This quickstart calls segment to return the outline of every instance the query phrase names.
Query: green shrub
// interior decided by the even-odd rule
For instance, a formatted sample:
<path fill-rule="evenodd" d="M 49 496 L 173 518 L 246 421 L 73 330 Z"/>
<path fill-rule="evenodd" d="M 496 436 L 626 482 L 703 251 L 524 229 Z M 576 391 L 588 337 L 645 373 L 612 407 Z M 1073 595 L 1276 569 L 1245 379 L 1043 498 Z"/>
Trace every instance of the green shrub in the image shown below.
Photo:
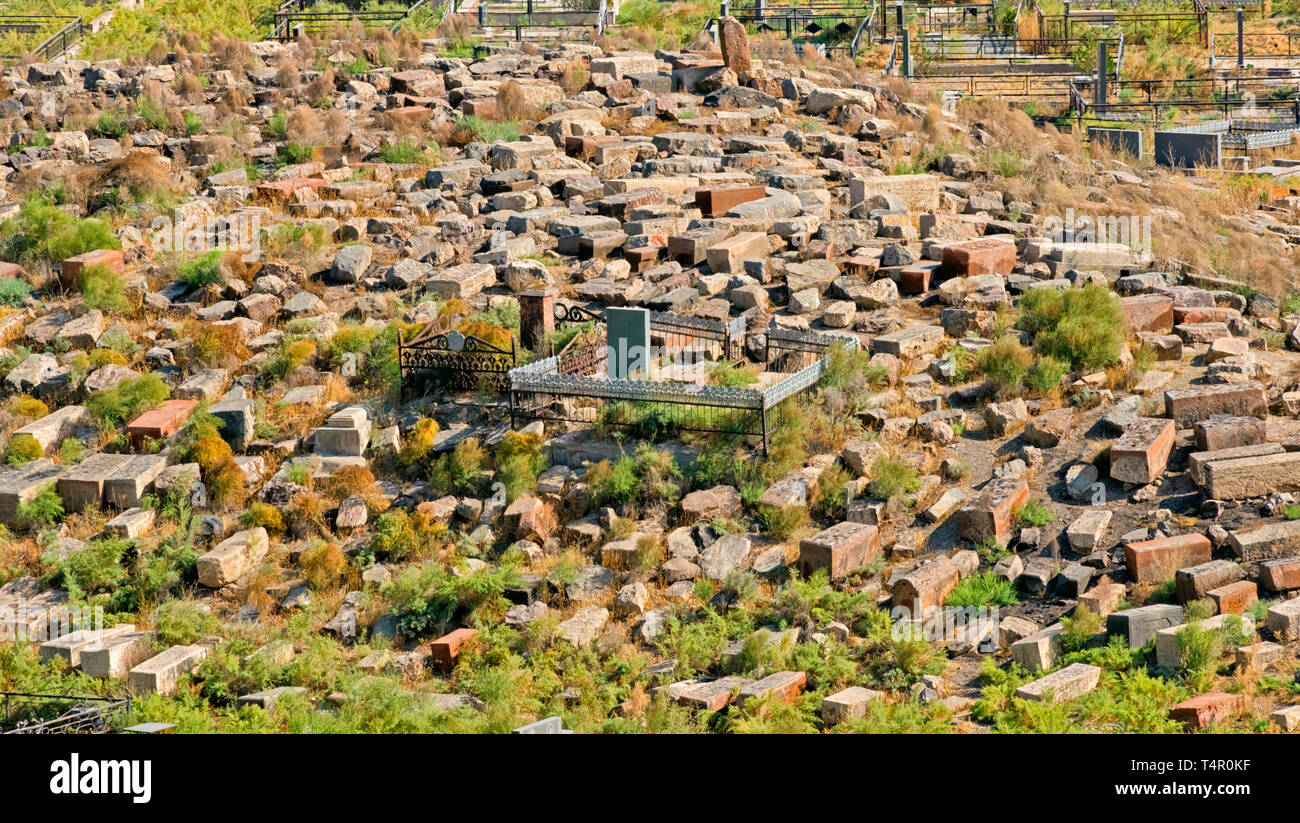
<path fill-rule="evenodd" d="M 7 464 L 17 466 L 39 459 L 45 455 L 40 443 L 33 437 L 25 435 L 12 437 L 5 458 Z"/>
<path fill-rule="evenodd" d="M 429 480 L 435 491 L 444 494 L 455 492 L 463 493 L 471 489 L 481 471 L 485 469 L 488 463 L 488 456 L 477 438 L 467 438 L 456 445 L 450 454 L 444 454 L 431 464 Z"/>
<path fill-rule="evenodd" d="M 207 609 L 194 602 L 179 600 L 173 600 L 158 606 L 155 621 L 158 642 L 168 645 L 191 645 L 218 631 L 220 627 L 220 620 Z"/>
<path fill-rule="evenodd" d="M 592 502 L 596 506 L 621 506 L 631 503 L 640 495 L 641 483 L 636 473 L 636 466 L 632 458 L 625 455 L 612 462 L 605 460 L 589 467 L 585 476 Z"/>
<path fill-rule="evenodd" d="M 296 142 L 286 142 L 278 147 L 277 152 L 278 158 L 286 164 L 295 165 L 310 162 L 315 158 L 316 145 L 310 143 Z"/>
<path fill-rule="evenodd" d="M 20 307 L 24 305 L 31 291 L 31 285 L 19 277 L 5 277 L 0 279 L 0 305 L 15 307 Z"/>
<path fill-rule="evenodd" d="M 123 277 L 107 266 L 95 264 L 83 268 L 78 274 L 77 286 L 87 307 L 110 315 L 121 314 L 130 310 L 131 305 L 125 294 L 126 283 Z"/>
<path fill-rule="evenodd" d="M 733 387 L 745 387 L 758 382 L 758 376 L 755 368 L 744 364 L 734 364 L 723 361 L 714 364 L 709 368 L 708 381 L 710 385 Z"/>
<path fill-rule="evenodd" d="M 1005 606 L 1015 605 L 1018 601 L 1015 587 L 1013 583 L 991 572 L 980 574 L 973 574 L 959 581 L 945 600 L 945 605 L 952 607 Z"/>
<path fill-rule="evenodd" d="M 65 465 L 71 465 L 79 463 L 85 458 L 86 450 L 84 444 L 75 438 L 71 437 L 64 439 L 60 447 L 60 460 Z"/>
<path fill-rule="evenodd" d="M 43 488 L 32 500 L 18 505 L 16 517 L 19 524 L 27 528 L 42 528 L 51 526 L 60 521 L 64 512 L 63 501 L 56 489 L 55 484 L 51 483 Z"/>
<path fill-rule="evenodd" d="M 1039 359 L 1027 376 L 1027 384 L 1036 394 L 1047 395 L 1060 389 L 1062 379 L 1070 370 L 1070 363 L 1048 356 Z"/>
<path fill-rule="evenodd" d="M 50 199 L 40 194 L 32 194 L 24 201 L 17 216 L 6 221 L 0 231 L 3 238 L 3 258 L 10 260 L 41 260 L 57 262 L 94 250 L 120 248 L 120 243 L 107 222 L 96 218 L 78 218 L 55 205 Z"/>
<path fill-rule="evenodd" d="M 758 513 L 759 519 L 765 530 L 778 540 L 785 540 L 791 537 L 800 529 L 804 527 L 811 521 L 808 510 L 802 506 L 787 506 L 781 507 L 764 505 L 760 507 Z"/>
<path fill-rule="evenodd" d="M 166 112 L 161 102 L 154 98 L 146 95 L 141 95 L 137 100 L 136 104 L 137 112 L 149 128 L 164 132 L 167 127 L 167 119 Z"/>
<path fill-rule="evenodd" d="M 1087 648 L 1093 637 L 1102 631 L 1104 624 L 1103 618 L 1091 610 L 1087 604 L 1081 603 L 1075 607 L 1073 615 L 1060 618 L 1064 629 L 1061 636 L 1062 649 L 1067 652 L 1081 651 Z"/>
<path fill-rule="evenodd" d="M 76 601 L 97 593 L 112 591 L 125 580 L 127 573 L 121 564 L 128 551 L 135 551 L 131 542 L 122 538 L 107 538 L 90 543 L 85 548 L 72 553 L 63 561 L 50 564 L 58 566 L 62 584 L 68 590 L 70 599 Z"/>
<path fill-rule="evenodd" d="M 890 499 L 900 494 L 917 492 L 921 486 L 917 471 L 902 460 L 886 457 L 881 457 L 876 460 L 871 469 L 871 479 L 868 486 L 869 493 L 874 497 L 886 499 Z"/>
<path fill-rule="evenodd" d="M 282 111 L 277 111 L 268 118 L 267 125 L 268 132 L 271 136 L 280 139 L 284 139 L 287 133 L 288 121 L 288 116 L 286 112 Z"/>
<path fill-rule="evenodd" d="M 1003 338 L 977 351 L 975 358 L 975 371 L 988 379 L 992 384 L 996 395 L 1000 397 L 1011 397 L 1020 394 L 1023 389 L 1023 384 L 1033 362 L 1033 354 L 1029 349 L 1013 338 Z"/>
<path fill-rule="evenodd" d="M 185 111 L 182 116 L 182 120 L 184 128 L 187 134 L 191 136 L 199 134 L 202 130 L 203 124 L 201 119 L 193 111 Z"/>
<path fill-rule="evenodd" d="M 178 266 L 177 271 L 177 279 L 192 288 L 200 289 L 209 286 L 223 286 L 226 280 L 222 270 L 222 251 L 214 250 L 203 254 Z"/>
<path fill-rule="evenodd" d="M 120 112 L 113 110 L 102 111 L 96 121 L 95 129 L 101 138 L 117 139 L 125 135 L 128 130 L 128 126 Z"/>
<path fill-rule="evenodd" d="M 111 388 L 93 395 L 87 403 L 87 408 L 91 415 L 103 428 L 117 428 L 168 399 L 170 395 L 168 387 L 157 374 L 152 373 L 125 380 Z"/>
<path fill-rule="evenodd" d="M 1035 335 L 1035 344 L 1040 354 L 1070 363 L 1074 369 L 1095 370 L 1117 363 L 1122 354 L 1127 326 L 1118 298 L 1107 287 L 1091 283 L 1079 288 L 1073 288 L 1062 291 L 1046 288 L 1032 289 L 1020 299 L 1017 326 Z"/>

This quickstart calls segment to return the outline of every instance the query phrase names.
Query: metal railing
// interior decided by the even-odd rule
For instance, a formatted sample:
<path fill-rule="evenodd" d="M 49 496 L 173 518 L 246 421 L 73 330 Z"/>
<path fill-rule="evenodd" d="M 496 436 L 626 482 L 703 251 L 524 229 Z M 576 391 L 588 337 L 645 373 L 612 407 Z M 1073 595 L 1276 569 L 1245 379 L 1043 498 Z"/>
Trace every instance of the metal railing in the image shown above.
<path fill-rule="evenodd" d="M 4 707 L 3 734 L 105 733 L 111 731 L 113 717 L 129 714 L 131 699 L 96 696 L 62 695 L 16 692 L 0 692 L 0 702 Z"/>
<path fill-rule="evenodd" d="M 861 47 L 861 41 L 865 32 L 867 39 L 867 45 L 869 48 L 874 39 L 874 33 L 873 24 L 876 14 L 876 8 L 873 7 L 871 15 L 861 21 L 854 35 L 849 48 L 851 58 L 856 59 Z"/>
<path fill-rule="evenodd" d="M 365 29 L 386 28 L 394 32 L 413 13 L 427 6 L 431 0 L 413 0 L 407 7 L 400 9 L 329 11 L 320 12 L 308 11 L 316 4 L 316 0 L 287 0 L 275 11 L 273 29 L 269 39 L 284 41 L 295 39 L 299 32 L 316 33 L 328 32 L 340 26 L 347 26 L 354 20 L 360 22 Z"/>
<path fill-rule="evenodd" d="M 81 17 L 54 15 L 0 15 L 0 32 L 8 32 L 24 34 L 36 34 L 56 23 L 61 24 L 60 28 L 30 51 L 31 55 L 43 62 L 48 62 L 64 54 L 79 42 L 84 35 L 85 26 Z M 0 59 L 13 59 L 21 55 L 0 55 Z"/>

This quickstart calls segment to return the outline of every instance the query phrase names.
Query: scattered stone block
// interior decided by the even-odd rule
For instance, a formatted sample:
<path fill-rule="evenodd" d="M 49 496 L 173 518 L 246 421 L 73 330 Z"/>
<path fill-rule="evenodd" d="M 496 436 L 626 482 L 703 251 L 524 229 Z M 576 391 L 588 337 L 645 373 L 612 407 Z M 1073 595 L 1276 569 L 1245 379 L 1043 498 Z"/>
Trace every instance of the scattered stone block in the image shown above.
<path fill-rule="evenodd" d="M 1175 441 L 1175 431 L 1173 421 L 1159 418 L 1139 418 L 1112 446 L 1110 453 L 1110 477 L 1123 482 L 1145 485 L 1157 479 L 1165 470 L 1169 455 Z"/>
<path fill-rule="evenodd" d="M 192 645 L 190 646 L 175 646 L 137 665 L 128 672 L 127 681 L 128 688 L 135 694 L 157 694 L 170 697 L 177 691 L 180 676 L 195 669 L 208 654 L 207 647 Z"/>
<path fill-rule="evenodd" d="M 1126 638 L 1130 648 L 1139 649 L 1160 630 L 1181 624 L 1183 620 L 1183 607 L 1171 604 L 1152 604 L 1145 606 L 1114 612 L 1107 616 L 1106 628 L 1109 635 L 1118 635 Z"/>
<path fill-rule="evenodd" d="M 1034 681 L 1025 684 L 1016 690 L 1015 696 L 1022 699 L 1040 702 L 1061 703 L 1077 698 L 1094 690 L 1099 680 L 1101 668 L 1081 663 L 1074 663 L 1060 670 Z"/>
<path fill-rule="evenodd" d="M 883 698 L 884 692 L 853 686 L 823 698 L 821 706 L 821 718 L 827 726 L 838 725 L 853 719 L 864 717 L 870 702 Z"/>
<path fill-rule="evenodd" d="M 1189 731 L 1202 731 L 1217 722 L 1226 720 L 1243 710 L 1245 706 L 1245 698 L 1240 695 L 1229 694 L 1222 692 L 1214 692 L 1189 699 L 1178 704 L 1171 709 L 1169 715 L 1170 719 L 1183 723 Z"/>
<path fill-rule="evenodd" d="M 800 541 L 800 572 L 806 577 L 820 569 L 827 570 L 831 580 L 838 580 L 853 570 L 866 565 L 880 554 L 879 532 L 876 526 L 860 523 L 842 522 Z"/>
<path fill-rule="evenodd" d="M 211 550 L 198 558 L 197 565 L 198 579 L 201 584 L 210 588 L 219 588 L 235 582 L 263 558 L 269 549 L 269 540 L 265 528 L 258 527 L 238 532 L 224 540 Z"/>
<path fill-rule="evenodd" d="M 1129 577 L 1135 582 L 1142 583 L 1163 581 L 1174 575 L 1178 569 L 1207 562 L 1211 559 L 1211 543 L 1205 536 L 1198 534 L 1186 534 L 1130 543 L 1125 548 L 1125 557 Z"/>

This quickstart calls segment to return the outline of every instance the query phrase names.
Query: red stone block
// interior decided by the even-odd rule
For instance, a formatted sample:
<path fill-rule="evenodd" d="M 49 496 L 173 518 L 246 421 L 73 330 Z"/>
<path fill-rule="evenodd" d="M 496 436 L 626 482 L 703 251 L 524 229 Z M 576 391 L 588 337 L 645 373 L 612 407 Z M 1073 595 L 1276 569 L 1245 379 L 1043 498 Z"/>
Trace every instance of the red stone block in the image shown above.
<path fill-rule="evenodd" d="M 1174 304 L 1172 299 L 1164 295 L 1152 294 L 1145 294 L 1122 298 L 1121 307 L 1132 333 L 1148 332 L 1167 333 L 1172 331 L 1174 320 Z"/>
<path fill-rule="evenodd" d="M 258 197 L 275 202 L 287 202 L 294 191 L 303 188 L 317 189 L 327 184 L 326 180 L 322 178 L 315 178 L 297 177 L 257 184 L 255 192 Z"/>
<path fill-rule="evenodd" d="M 621 100 L 629 98 L 633 95 L 635 88 L 633 83 L 628 77 L 615 81 L 607 85 L 604 90 L 608 96 L 617 100 Z"/>
<path fill-rule="evenodd" d="M 197 400 L 187 399 L 173 399 L 165 402 L 158 407 L 144 413 L 126 426 L 126 433 L 132 442 L 138 445 L 143 443 L 146 439 L 162 440 L 177 432 L 185 422 L 197 404 Z"/>
<path fill-rule="evenodd" d="M 1278 592 L 1300 588 L 1300 557 L 1295 557 L 1268 561 L 1261 564 L 1259 570 L 1260 583 L 1269 591 Z"/>
<path fill-rule="evenodd" d="M 1110 457 L 1110 475 L 1114 479 L 1133 484 L 1144 485 L 1158 478 L 1164 471 L 1175 440 L 1175 430 L 1173 421 L 1165 418 L 1138 418 L 1112 446 Z"/>
<path fill-rule="evenodd" d="M 461 108 L 462 112 L 466 115 L 476 116 L 482 118 L 495 118 L 497 113 L 497 103 L 495 98 L 467 98 L 462 101 Z"/>
<path fill-rule="evenodd" d="M 847 276 L 863 279 L 869 278 L 879 270 L 879 258 L 860 256 L 854 256 L 846 259 L 843 264 L 843 271 Z"/>
<path fill-rule="evenodd" d="M 735 698 L 731 691 L 747 686 L 754 681 L 748 678 L 736 676 L 730 676 L 698 685 L 680 695 L 679 702 L 684 705 L 708 711 L 718 711 L 730 704 Z"/>
<path fill-rule="evenodd" d="M 945 271 L 954 275 L 969 276 L 988 274 L 1008 275 L 1015 265 L 1017 248 L 1014 243 L 987 238 L 980 238 L 974 240 L 959 242 L 944 247 L 942 258 L 942 265 Z"/>
<path fill-rule="evenodd" d="M 22 274 L 23 270 L 21 266 L 15 263 L 0 261 L 0 277 L 18 277 Z"/>
<path fill-rule="evenodd" d="M 738 704 L 743 704 L 747 699 L 770 697 L 785 703 L 793 703 L 804 690 L 807 678 L 806 673 L 801 671 L 781 671 L 765 677 L 746 686 L 740 692 L 737 699 Z"/>
<path fill-rule="evenodd" d="M 400 120 L 409 125 L 421 125 L 431 118 L 433 110 L 426 106 L 420 105 L 409 105 L 386 110 L 385 112 L 390 118 Z"/>
<path fill-rule="evenodd" d="M 910 295 L 922 294 L 929 290 L 932 275 L 940 265 L 936 263 L 924 263 L 903 267 L 899 273 L 898 285 L 900 293 Z"/>
<path fill-rule="evenodd" d="M 1204 535 L 1193 533 L 1131 543 L 1125 549 L 1126 563 L 1129 576 L 1135 582 L 1161 582 L 1175 575 L 1177 570 L 1207 562 L 1211 559 L 1211 543 Z"/>
<path fill-rule="evenodd" d="M 1220 322 L 1226 322 L 1231 318 L 1237 318 L 1241 316 L 1239 311 L 1230 308 L 1208 307 L 1184 307 L 1174 306 L 1173 311 L 1174 324 Z"/>
<path fill-rule="evenodd" d="M 1004 543 L 1009 539 L 1014 512 L 1029 500 L 1029 490 L 1025 480 L 1018 478 L 1001 478 L 990 481 L 976 498 L 957 513 L 961 536 L 976 542 L 987 536 Z"/>
<path fill-rule="evenodd" d="M 1217 614 L 1242 614 L 1253 603 L 1258 599 L 1256 584 L 1252 581 L 1242 580 L 1209 591 L 1207 595 L 1216 605 Z"/>
<path fill-rule="evenodd" d="M 104 249 L 87 252 L 64 260 L 61 265 L 60 272 L 60 282 L 63 289 L 69 290 L 75 287 L 78 277 L 85 268 L 96 265 L 105 266 L 120 275 L 125 272 L 124 253 L 119 250 Z"/>
<path fill-rule="evenodd" d="M 459 628 L 431 642 L 431 656 L 436 666 L 445 674 L 449 674 L 454 667 L 461 650 L 477 637 L 477 630 L 469 628 Z"/>
<path fill-rule="evenodd" d="M 1246 701 L 1242 696 L 1220 692 L 1213 692 L 1195 697 L 1178 704 L 1171 709 L 1169 715 L 1170 719 L 1181 722 L 1191 731 L 1203 730 L 1214 723 L 1228 718 L 1244 709 Z"/>
<path fill-rule="evenodd" d="M 800 566 L 803 574 L 809 576 L 819 569 L 826 569 L 831 580 L 838 580 L 857 568 L 865 565 L 880 554 L 879 532 L 875 525 L 851 522 L 842 522 L 800 541 Z"/>
<path fill-rule="evenodd" d="M 657 264 L 664 250 L 663 246 L 646 246 L 633 249 L 623 249 L 623 255 L 630 265 L 632 273 L 639 273 Z"/>
<path fill-rule="evenodd" d="M 913 620 L 922 618 L 932 609 L 942 605 L 959 580 L 960 572 L 956 563 L 943 555 L 919 566 L 894 584 L 892 594 L 893 607 L 908 609 Z"/>
<path fill-rule="evenodd" d="M 739 187 L 703 187 L 696 190 L 695 199 L 696 206 L 701 209 L 703 216 L 711 218 L 724 216 L 727 211 L 739 204 L 761 199 L 766 196 L 765 188 L 761 186 L 741 186 Z"/>

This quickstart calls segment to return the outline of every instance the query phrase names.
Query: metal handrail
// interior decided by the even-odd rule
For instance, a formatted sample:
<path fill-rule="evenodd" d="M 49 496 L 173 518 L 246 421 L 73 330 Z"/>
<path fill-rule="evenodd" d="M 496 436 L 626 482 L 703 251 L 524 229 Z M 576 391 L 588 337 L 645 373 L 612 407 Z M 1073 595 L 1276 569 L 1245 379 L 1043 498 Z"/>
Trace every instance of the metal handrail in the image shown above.
<path fill-rule="evenodd" d="M 878 7 L 873 6 L 870 15 L 862 20 L 859 24 L 850 45 L 850 54 L 851 58 L 856 59 L 859 48 L 859 43 L 864 31 L 869 32 L 868 37 L 868 45 L 870 45 L 871 38 L 872 26 Z"/>
<path fill-rule="evenodd" d="M 894 69 L 900 38 L 896 35 L 892 41 L 891 49 L 886 66 L 883 72 L 884 77 L 892 74 Z"/>

